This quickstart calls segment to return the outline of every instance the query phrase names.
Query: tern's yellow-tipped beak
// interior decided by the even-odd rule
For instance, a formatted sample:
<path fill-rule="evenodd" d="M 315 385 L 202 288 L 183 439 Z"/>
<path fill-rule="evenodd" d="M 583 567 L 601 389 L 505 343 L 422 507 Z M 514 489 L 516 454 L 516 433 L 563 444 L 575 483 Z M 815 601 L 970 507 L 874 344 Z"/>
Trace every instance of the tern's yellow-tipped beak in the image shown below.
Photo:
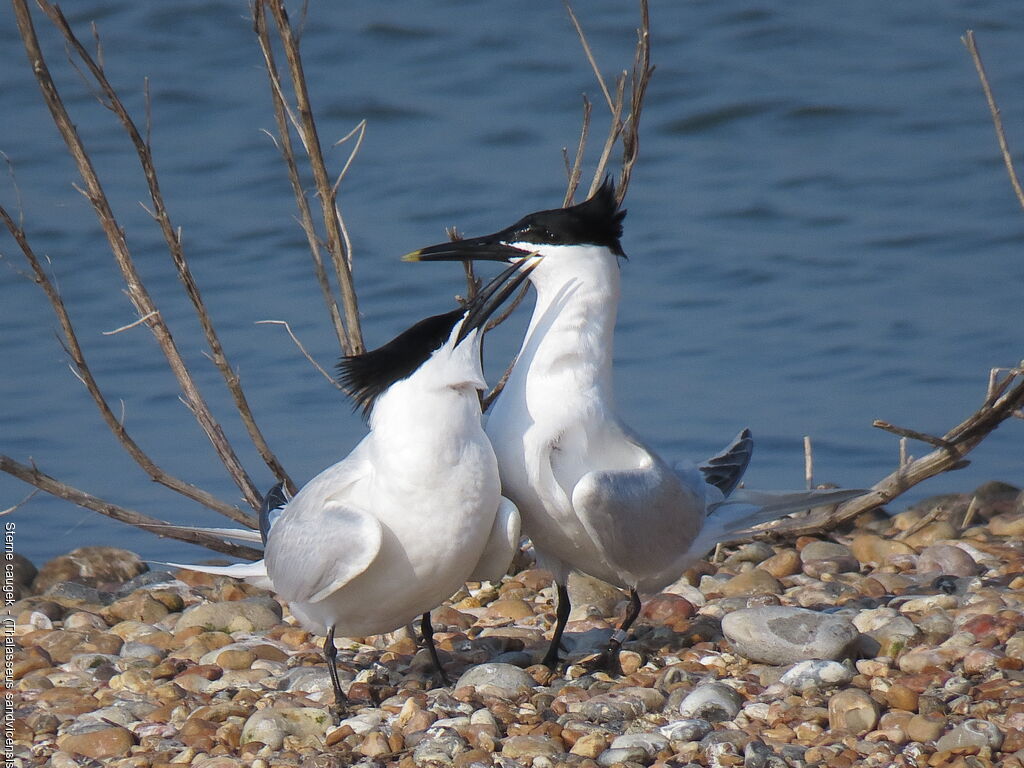
<path fill-rule="evenodd" d="M 406 254 L 401 257 L 401 261 L 406 262 L 417 262 L 421 260 L 422 250 L 417 250 Z"/>

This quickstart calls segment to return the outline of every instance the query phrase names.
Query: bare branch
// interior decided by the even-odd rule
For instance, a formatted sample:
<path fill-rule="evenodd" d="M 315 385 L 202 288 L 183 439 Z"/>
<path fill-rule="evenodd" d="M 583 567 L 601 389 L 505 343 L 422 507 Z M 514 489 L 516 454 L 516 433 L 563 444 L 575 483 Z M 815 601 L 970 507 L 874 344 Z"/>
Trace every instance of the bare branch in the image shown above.
<path fill-rule="evenodd" d="M 927 443 L 936 447 L 945 448 L 949 447 L 948 442 L 941 438 L 917 431 L 896 426 L 882 420 L 874 420 L 872 426 L 894 434 Z"/>
<path fill-rule="evenodd" d="M 356 142 L 336 180 L 332 188 L 332 193 L 336 194 L 339 187 L 342 181 L 346 175 L 361 147 L 366 134 L 367 121 L 364 119 L 359 122 L 356 127 L 345 136 L 336 142 L 334 146 L 338 146 L 349 140 L 353 135 L 357 135 Z"/>
<path fill-rule="evenodd" d="M 587 59 L 590 64 L 610 110 L 614 117 L 616 113 L 616 109 L 604 78 L 601 73 L 588 42 L 585 34 L 568 0 L 564 0 L 564 4 L 571 21 L 577 33 Z"/>
<path fill-rule="evenodd" d="M 566 192 L 563 202 L 563 207 L 568 206 L 572 203 L 582 175 L 582 168 L 586 143 L 589 134 L 592 106 L 588 98 L 584 94 L 583 99 L 583 115 L 580 135 L 574 160 L 572 166 L 568 170 L 568 183 Z"/>
<path fill-rule="evenodd" d="M 117 520 L 140 528 L 149 529 L 160 535 L 199 545 L 228 555 L 254 560 L 262 559 L 262 552 L 253 548 L 229 542 L 216 537 L 175 525 L 111 503 L 61 482 L 33 467 L 22 464 L 5 455 L 0 455 L 0 470 L 9 474 L 50 494 Z"/>
<path fill-rule="evenodd" d="M 588 194 L 588 198 L 595 193 L 603 180 L 612 151 L 622 132 L 623 128 L 622 113 L 624 106 L 624 93 L 626 78 L 624 73 L 616 79 L 616 92 L 608 136 L 599 158 Z"/>
<path fill-rule="evenodd" d="M 110 331 L 103 331 L 101 335 L 110 336 L 115 335 L 145 323 L 155 315 L 157 311 L 154 312 L 139 318 L 131 323 L 119 327 Z"/>
<path fill-rule="evenodd" d="M 153 480 L 183 495 L 240 523 L 255 528 L 256 524 L 252 517 L 236 507 L 224 503 L 211 494 L 167 473 L 156 464 L 128 433 L 120 419 L 114 414 L 94 377 L 87 363 L 69 315 L 57 289 L 31 247 L 23 231 L 13 220 L 4 208 L 0 205 L 0 217 L 22 251 L 33 273 L 32 279 L 39 285 L 46 295 L 57 317 L 63 336 L 63 346 L 73 365 L 72 371 L 85 386 L 97 406 L 104 421 L 128 453 Z"/>
<path fill-rule="evenodd" d="M 288 322 L 279 320 L 262 320 L 255 323 L 258 324 L 266 324 L 279 325 L 283 326 L 294 343 L 303 355 L 321 375 L 329 381 L 332 385 L 340 390 L 342 388 L 335 379 L 316 361 L 293 332 Z"/>
<path fill-rule="evenodd" d="M 967 48 L 971 56 L 981 83 L 992 118 L 1001 154 L 1008 173 L 1013 190 L 1020 205 L 1024 208 L 1024 191 L 1016 173 L 1002 123 L 1001 114 L 991 89 L 981 57 L 976 45 L 975 38 L 973 30 L 967 30 L 962 41 Z"/>
<path fill-rule="evenodd" d="M 40 6 L 62 33 L 65 39 L 89 70 L 129 137 L 137 153 L 148 187 L 154 209 L 151 214 L 159 225 L 182 284 L 194 308 L 211 352 L 211 358 L 223 378 L 241 419 L 254 445 L 269 469 L 294 492 L 295 486 L 270 448 L 257 424 L 235 371 L 231 368 L 189 266 L 181 244 L 180 230 L 175 232 L 161 194 L 148 136 L 151 119 L 151 108 L 147 79 L 145 88 L 147 138 L 143 139 L 130 115 L 100 66 L 77 39 L 61 11 L 46 0 L 38 0 Z M 235 456 L 229 444 L 218 451 L 227 468 L 249 502 L 258 504 L 262 499 Z M 179 366 L 188 373 L 175 350 L 162 346 L 173 370 Z M 197 403 L 200 425 L 213 420 L 201 398 Z M 192 399 L 189 388 L 183 384 L 181 389 Z M 152 327 L 164 325 L 160 318 Z M 99 37 L 94 31 L 99 46 Z"/>
<path fill-rule="evenodd" d="M 39 490 L 37 489 L 30 492 L 25 498 L 11 506 L 3 510 L 0 510 L 0 517 L 10 514 L 20 508 L 33 498 Z"/>
<path fill-rule="evenodd" d="M 831 507 L 821 510 L 807 518 L 783 521 L 765 530 L 765 535 L 790 537 L 820 533 L 831 530 L 865 512 L 888 503 L 919 483 L 941 473 L 961 468 L 966 465 L 966 455 L 978 445 L 995 429 L 1024 404 L 1024 369 L 1015 369 L 1011 372 L 1012 382 L 1007 381 L 1003 393 L 992 401 L 987 400 L 980 408 L 942 437 L 943 446 L 918 459 L 911 459 L 874 485 L 870 493 L 839 505 L 834 511 Z M 737 543 L 748 539 L 737 539 L 727 543 Z"/>
<path fill-rule="evenodd" d="M 51 115 L 75 162 L 85 185 L 83 192 L 92 205 L 126 283 L 132 303 L 141 316 L 154 313 L 156 308 L 135 267 L 125 236 L 114 215 L 97 174 L 62 100 L 46 65 L 25 0 L 13 0 L 16 18 L 22 39 Z M 181 356 L 170 332 L 159 314 L 155 314 L 148 323 L 185 395 L 192 404 L 197 419 L 230 474 L 251 506 L 257 509 L 262 499 L 210 411 Z M 62 13 L 46 0 L 37 0 L 39 5 L 63 34 L 101 86 L 109 87 L 104 74 L 74 36 Z M 150 178 L 153 169 L 151 163 L 144 168 L 152 190 L 156 178 Z M 124 109 L 118 100 L 114 109 Z M 109 97 L 113 90 L 103 90 Z M 139 134 L 134 131 L 133 142 Z"/>
<path fill-rule="evenodd" d="M 637 30 L 638 38 L 633 67 L 630 78 L 631 90 L 630 113 L 626 120 L 622 140 L 623 150 L 622 165 L 617 192 L 617 201 L 621 204 L 625 197 L 631 177 L 632 171 L 639 154 L 639 123 L 648 85 L 654 70 L 650 63 L 650 25 L 648 0 L 641 0 L 641 27 Z"/>
<path fill-rule="evenodd" d="M 340 214 L 326 170 L 304 76 L 298 41 L 290 24 L 283 0 L 257 0 L 257 6 L 267 6 L 275 22 L 285 54 L 300 122 L 299 134 L 302 138 L 309 160 L 327 231 L 327 244 L 341 292 L 345 319 L 345 355 L 358 354 L 364 351 L 357 301 L 351 270 L 350 253 L 346 248 Z"/>
<path fill-rule="evenodd" d="M 268 132 L 282 155 L 299 212 L 299 222 L 306 236 L 313 264 L 313 270 L 340 347 L 343 353 L 348 346 L 347 335 L 338 304 L 334 297 L 320 249 L 320 241 L 316 233 L 309 202 L 302 184 L 291 139 L 290 122 L 302 138 L 302 133 L 285 99 L 272 48 L 262 0 L 257 0 L 252 7 L 254 26 L 263 56 L 271 88 L 271 93 L 278 133 L 276 138 Z"/>
<path fill-rule="evenodd" d="M 807 489 L 814 489 L 814 467 L 812 443 L 811 439 L 809 435 L 805 435 L 803 439 L 805 472 L 805 485 Z"/>

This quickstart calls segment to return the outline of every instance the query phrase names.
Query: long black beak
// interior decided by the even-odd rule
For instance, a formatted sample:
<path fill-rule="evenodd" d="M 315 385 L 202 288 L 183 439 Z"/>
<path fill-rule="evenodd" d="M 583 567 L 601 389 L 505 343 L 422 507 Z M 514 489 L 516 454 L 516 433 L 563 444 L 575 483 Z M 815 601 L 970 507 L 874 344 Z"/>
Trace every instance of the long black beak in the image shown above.
<path fill-rule="evenodd" d="M 508 262 L 528 257 L 531 253 L 502 243 L 499 233 L 474 238 L 458 240 L 431 246 L 409 253 L 402 257 L 403 261 L 411 262 L 422 261 L 461 261 L 476 260 Z"/>
<path fill-rule="evenodd" d="M 519 261 L 506 269 L 482 288 L 470 304 L 456 339 L 456 345 L 464 340 L 470 332 L 483 326 L 490 317 L 520 286 L 539 263 L 539 257 L 523 267 Z"/>

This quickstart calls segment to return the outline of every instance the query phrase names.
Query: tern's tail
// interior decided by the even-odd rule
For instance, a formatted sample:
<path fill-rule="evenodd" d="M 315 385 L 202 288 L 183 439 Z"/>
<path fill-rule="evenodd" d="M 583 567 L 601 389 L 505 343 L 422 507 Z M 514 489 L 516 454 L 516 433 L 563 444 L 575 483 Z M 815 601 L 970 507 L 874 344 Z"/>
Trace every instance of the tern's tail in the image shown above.
<path fill-rule="evenodd" d="M 264 559 L 254 562 L 238 563 L 227 566 L 217 566 L 184 564 L 168 562 L 160 564 L 168 566 L 215 575 L 222 575 L 244 580 L 256 586 L 264 589 L 273 590 L 273 585 L 267 573 Z"/>
<path fill-rule="evenodd" d="M 761 491 L 746 489 L 736 489 L 727 499 L 709 504 L 708 515 L 691 551 L 707 552 L 720 542 L 747 533 L 755 526 L 774 520 L 791 513 L 815 507 L 835 505 L 863 495 L 869 491 L 854 489 L 818 490 L 789 492 Z"/>

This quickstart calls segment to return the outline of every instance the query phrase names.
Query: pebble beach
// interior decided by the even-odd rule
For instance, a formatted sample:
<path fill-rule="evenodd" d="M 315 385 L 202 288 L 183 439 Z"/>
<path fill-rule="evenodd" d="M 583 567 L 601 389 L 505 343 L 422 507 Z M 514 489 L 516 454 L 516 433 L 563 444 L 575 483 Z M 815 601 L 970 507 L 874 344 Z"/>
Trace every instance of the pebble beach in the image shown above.
<path fill-rule="evenodd" d="M 236 768 L 424 767 L 595 768 L 658 766 L 745 766 L 750 768 L 882 766 L 1024 766 L 1024 492 L 1010 485 L 989 483 L 968 493 L 932 497 L 905 509 L 867 514 L 837 532 L 786 540 L 763 539 L 717 552 L 657 596 L 645 596 L 643 612 L 621 652 L 621 675 L 593 672 L 586 661 L 603 647 L 626 607 L 623 592 L 584 576 L 570 580 L 573 609 L 565 638 L 567 664 L 555 673 L 540 665 L 554 619 L 554 589 L 525 552 L 501 583 L 471 584 L 431 614 L 438 646 L 451 686 L 443 687 L 410 630 L 364 638 L 337 638 L 339 672 L 351 703 L 339 723 L 331 714 L 333 696 L 319 637 L 302 629 L 273 594 L 230 578 L 151 569 L 130 551 L 90 546 L 38 565 L 18 557 L 7 597 L 4 736 L 7 766 L 76 766 Z"/>

